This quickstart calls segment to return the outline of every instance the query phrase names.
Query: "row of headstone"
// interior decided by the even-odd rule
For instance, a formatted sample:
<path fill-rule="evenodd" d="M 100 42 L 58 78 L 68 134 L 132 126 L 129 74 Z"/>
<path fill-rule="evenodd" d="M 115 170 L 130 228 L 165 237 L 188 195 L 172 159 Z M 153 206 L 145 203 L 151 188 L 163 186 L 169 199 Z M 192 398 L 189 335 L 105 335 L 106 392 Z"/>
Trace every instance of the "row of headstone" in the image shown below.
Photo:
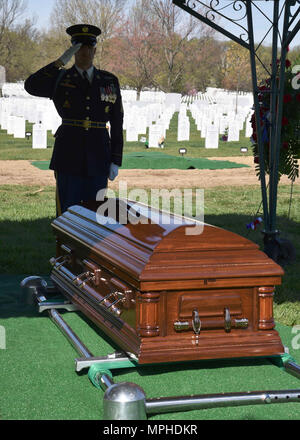
<path fill-rule="evenodd" d="M 138 102 L 132 103 L 124 103 L 124 130 L 126 130 L 126 141 L 138 141 L 139 135 L 145 135 L 149 128 L 149 147 L 159 147 L 159 140 L 166 135 L 166 130 L 169 129 L 170 122 L 176 109 L 175 105 L 169 103 L 165 104 Z"/>
<path fill-rule="evenodd" d="M 251 137 L 251 126 L 250 122 L 251 112 L 251 96 L 244 95 L 240 97 L 245 99 L 238 104 L 231 99 L 229 99 L 230 103 L 228 103 L 228 93 L 223 91 L 214 94 L 214 102 L 209 103 L 203 98 L 196 100 L 188 106 L 195 121 L 197 128 L 200 132 L 200 136 L 205 139 L 205 148 L 218 148 L 218 145 L 220 134 L 227 134 L 227 141 L 239 141 L 240 131 L 244 129 L 244 125 L 246 122 L 246 136 Z"/>
<path fill-rule="evenodd" d="M 140 101 L 133 100 L 137 97 L 136 90 L 121 90 L 124 106 L 124 128 L 126 132 L 126 140 L 130 142 L 136 141 L 149 130 L 148 146 L 152 148 L 161 146 L 161 139 L 165 138 L 167 130 L 174 113 L 178 111 L 178 127 L 177 138 L 178 142 L 190 140 L 190 120 L 186 112 L 190 111 L 202 138 L 205 138 L 205 148 L 218 148 L 219 135 L 227 133 L 229 141 L 238 141 L 240 132 L 246 122 L 246 136 L 251 136 L 252 130 L 249 115 L 253 98 L 250 94 L 242 94 L 238 96 L 238 101 L 236 94 L 218 89 L 208 89 L 207 94 L 199 93 L 193 96 L 193 102 L 186 100 L 179 94 L 166 94 L 152 91 L 142 92 Z M 32 136 L 33 148 L 46 148 L 47 130 L 49 130 L 54 134 L 62 120 L 57 113 L 52 101 L 46 98 L 34 98 L 27 94 L 19 83 L 14 85 L 8 84 L 5 90 L 10 99 L 0 98 L 0 127 L 16 137 L 25 137 L 25 120 L 34 124 L 34 135 Z"/>

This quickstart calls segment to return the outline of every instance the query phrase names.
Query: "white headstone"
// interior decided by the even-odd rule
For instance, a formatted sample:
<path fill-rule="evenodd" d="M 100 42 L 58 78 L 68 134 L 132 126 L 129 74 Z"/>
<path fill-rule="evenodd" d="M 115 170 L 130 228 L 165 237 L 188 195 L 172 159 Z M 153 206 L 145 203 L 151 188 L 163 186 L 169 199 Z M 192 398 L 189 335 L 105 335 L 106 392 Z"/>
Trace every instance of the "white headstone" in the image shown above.
<path fill-rule="evenodd" d="M 189 141 L 190 137 L 190 123 L 188 118 L 182 117 L 178 119 L 178 127 L 177 140 L 180 141 L 185 141 L 185 140 Z"/>
<path fill-rule="evenodd" d="M 174 106 L 174 111 L 179 111 L 181 102 L 181 94 L 175 93 L 167 93 L 165 96 L 165 105 L 169 106 L 170 105 Z"/>
<path fill-rule="evenodd" d="M 35 124 L 33 125 L 32 142 L 32 148 L 34 149 L 38 149 L 38 148 L 42 149 L 47 148 L 47 131 L 45 127 L 41 124 Z"/>
<path fill-rule="evenodd" d="M 250 118 L 251 120 L 251 116 L 246 119 L 246 124 L 245 137 L 249 137 L 249 139 L 252 135 L 253 130 L 252 128 Z"/>
<path fill-rule="evenodd" d="M 15 138 L 25 138 L 26 124 L 25 118 L 20 116 L 16 116 L 14 120 L 13 134 Z"/>
<path fill-rule="evenodd" d="M 219 144 L 219 132 L 218 128 L 213 126 L 209 126 L 207 129 L 206 133 L 205 144 L 205 148 L 210 149 L 217 149 Z"/>
<path fill-rule="evenodd" d="M 137 127 L 134 120 L 132 118 L 128 123 L 126 129 L 126 141 L 130 142 L 137 141 L 138 141 L 138 132 Z"/>
<path fill-rule="evenodd" d="M 232 120 L 234 121 L 229 121 L 228 136 L 228 142 L 233 141 L 239 141 L 240 128 L 239 127 L 239 123 L 240 122 Z"/>
<path fill-rule="evenodd" d="M 159 141 L 164 134 L 164 130 L 161 124 L 154 124 L 149 127 L 149 145 L 148 143 L 149 148 L 159 148 Z"/>
<path fill-rule="evenodd" d="M 8 114 L 5 110 L 5 108 L 2 112 L 1 117 L 1 128 L 4 130 L 8 129 L 7 128 L 8 118 Z"/>
<path fill-rule="evenodd" d="M 228 120 L 227 118 L 221 117 L 220 120 L 220 128 L 219 130 L 220 134 L 225 134 L 226 130 L 227 128 L 228 130 L 228 124 L 229 126 Z"/>
<path fill-rule="evenodd" d="M 14 122 L 15 116 L 9 115 L 8 114 L 7 123 L 7 134 L 13 134 Z"/>

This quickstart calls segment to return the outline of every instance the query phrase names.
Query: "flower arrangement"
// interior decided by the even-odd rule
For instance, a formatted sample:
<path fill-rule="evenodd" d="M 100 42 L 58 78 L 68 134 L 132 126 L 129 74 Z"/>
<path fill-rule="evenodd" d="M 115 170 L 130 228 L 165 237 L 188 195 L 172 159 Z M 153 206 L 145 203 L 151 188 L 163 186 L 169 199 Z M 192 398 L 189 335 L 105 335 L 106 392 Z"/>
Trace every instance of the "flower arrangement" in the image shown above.
<path fill-rule="evenodd" d="M 222 141 L 226 142 L 228 139 L 228 127 L 226 127 L 224 133 L 221 138 Z"/>
<path fill-rule="evenodd" d="M 278 168 L 279 180 L 282 175 L 287 175 L 293 182 L 299 175 L 299 170 L 298 159 L 300 159 L 300 89 L 295 86 L 295 76 L 290 61 L 286 59 L 285 84 L 283 103 L 282 125 L 281 138 L 281 144 Z M 258 96 L 259 100 L 264 154 L 265 170 L 269 175 L 270 169 L 269 157 L 270 153 L 270 116 L 271 78 L 268 78 L 259 88 L 260 92 Z M 255 113 L 253 113 L 251 120 L 253 131 L 251 139 L 255 164 L 257 164 L 256 168 L 256 172 L 258 176 L 260 175 L 259 158 L 257 139 Z M 296 76 L 300 79 L 300 73 Z"/>

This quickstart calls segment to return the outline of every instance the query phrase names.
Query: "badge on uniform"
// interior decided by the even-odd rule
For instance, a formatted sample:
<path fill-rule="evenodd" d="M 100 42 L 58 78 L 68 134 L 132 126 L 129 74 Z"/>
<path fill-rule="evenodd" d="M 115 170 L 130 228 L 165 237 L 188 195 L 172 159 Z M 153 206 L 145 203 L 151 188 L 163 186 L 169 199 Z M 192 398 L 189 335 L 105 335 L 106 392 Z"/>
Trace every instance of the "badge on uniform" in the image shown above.
<path fill-rule="evenodd" d="M 71 108 L 71 106 L 68 100 L 66 100 L 63 105 L 63 108 Z"/>
<path fill-rule="evenodd" d="M 113 83 L 104 87 L 100 87 L 100 91 L 101 101 L 109 102 L 114 104 L 115 103 L 117 98 L 116 89 Z"/>

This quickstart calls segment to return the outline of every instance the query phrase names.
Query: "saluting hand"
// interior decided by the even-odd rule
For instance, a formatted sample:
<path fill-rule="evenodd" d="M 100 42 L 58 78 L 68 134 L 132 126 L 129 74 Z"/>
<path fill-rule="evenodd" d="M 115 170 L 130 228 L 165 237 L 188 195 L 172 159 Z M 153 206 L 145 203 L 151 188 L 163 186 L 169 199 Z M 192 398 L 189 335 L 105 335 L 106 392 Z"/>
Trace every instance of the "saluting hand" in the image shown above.
<path fill-rule="evenodd" d="M 82 43 L 78 43 L 74 45 L 73 45 L 69 48 L 59 57 L 58 61 L 61 61 L 62 65 L 66 65 L 77 52 L 78 52 L 82 45 Z"/>

